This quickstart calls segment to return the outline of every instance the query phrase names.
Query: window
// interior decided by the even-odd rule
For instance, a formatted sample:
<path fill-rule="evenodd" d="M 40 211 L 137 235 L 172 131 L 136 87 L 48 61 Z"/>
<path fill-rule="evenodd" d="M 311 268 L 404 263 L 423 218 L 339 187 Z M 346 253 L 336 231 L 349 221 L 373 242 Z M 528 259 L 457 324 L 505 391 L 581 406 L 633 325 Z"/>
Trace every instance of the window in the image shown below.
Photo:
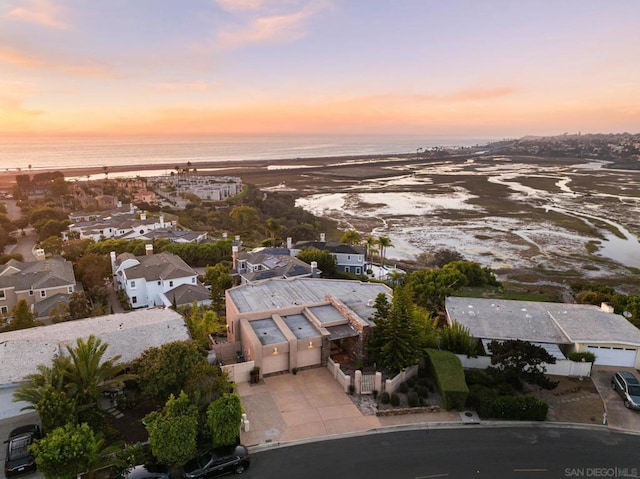
<path fill-rule="evenodd" d="M 6 297 L 5 292 L 4 290 L 0 290 L 0 299 L 5 299 Z"/>
<path fill-rule="evenodd" d="M 169 282 L 169 287 L 173 287 L 173 282 L 171 279 Z"/>
<path fill-rule="evenodd" d="M 355 267 L 355 274 L 361 274 L 361 268 L 359 267 Z"/>
<path fill-rule="evenodd" d="M 3 314 L 7 314 L 8 312 L 8 307 L 6 306 L 1 306 L 0 309 L 0 313 Z"/>
<path fill-rule="evenodd" d="M 157 283 L 157 285 L 161 285 L 161 280 L 158 280 Z"/>
<path fill-rule="evenodd" d="M 191 278 L 191 283 L 194 284 L 195 284 L 196 280 L 196 278 L 194 277 Z"/>
<path fill-rule="evenodd" d="M 136 304 L 137 302 L 137 296 L 134 296 L 131 298 L 132 304 Z"/>
<path fill-rule="evenodd" d="M 46 290 L 41 290 L 40 293 L 40 297 L 42 298 L 46 297 Z"/>
<path fill-rule="evenodd" d="M 132 288 L 136 288 L 136 283 L 133 279 L 131 282 L 130 280 L 130 287 Z"/>
<path fill-rule="evenodd" d="M 349 271 L 350 273 L 350 269 L 349 266 L 345 266 L 344 271 L 348 273 Z"/>
<path fill-rule="evenodd" d="M 29 296 L 33 296 L 34 295 L 34 291 L 32 290 L 29 291 Z"/>

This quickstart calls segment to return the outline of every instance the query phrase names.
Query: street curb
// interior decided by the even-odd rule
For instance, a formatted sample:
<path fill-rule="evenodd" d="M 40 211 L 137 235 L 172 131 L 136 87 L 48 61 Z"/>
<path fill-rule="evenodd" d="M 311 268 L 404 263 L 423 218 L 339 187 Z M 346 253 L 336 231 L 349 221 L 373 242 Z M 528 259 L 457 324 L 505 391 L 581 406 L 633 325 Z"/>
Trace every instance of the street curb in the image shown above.
<path fill-rule="evenodd" d="M 610 428 L 605 425 L 594 425 L 579 423 L 559 423 L 528 421 L 482 421 L 478 423 L 448 422 L 436 422 L 386 426 L 369 430 L 313 437 L 299 440 L 279 441 L 248 446 L 249 451 L 253 454 L 263 452 L 270 449 L 286 447 L 331 440 L 355 437 L 374 434 L 382 434 L 403 431 L 437 429 L 484 428 L 509 428 L 518 427 L 566 429 L 578 429 L 600 431 L 607 431 L 622 434 L 640 435 L 640 432 Z"/>

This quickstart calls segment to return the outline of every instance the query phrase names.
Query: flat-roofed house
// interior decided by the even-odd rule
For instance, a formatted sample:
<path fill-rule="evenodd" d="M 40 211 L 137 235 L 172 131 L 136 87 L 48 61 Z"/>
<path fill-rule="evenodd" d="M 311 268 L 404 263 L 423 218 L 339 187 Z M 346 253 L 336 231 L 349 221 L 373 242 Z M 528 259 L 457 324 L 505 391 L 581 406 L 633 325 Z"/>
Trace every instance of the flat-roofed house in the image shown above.
<path fill-rule="evenodd" d="M 290 279 L 270 279 L 256 283 L 237 286 L 226 291 L 226 308 L 228 341 L 241 341 L 244 356 L 261 368 L 261 375 L 300 368 L 326 364 L 331 355 L 347 355 L 354 362 L 364 358 L 368 339 L 374 324 L 371 318 L 375 312 L 374 303 L 378 294 L 392 295 L 392 290 L 384 284 L 355 281 L 297 277 Z"/>

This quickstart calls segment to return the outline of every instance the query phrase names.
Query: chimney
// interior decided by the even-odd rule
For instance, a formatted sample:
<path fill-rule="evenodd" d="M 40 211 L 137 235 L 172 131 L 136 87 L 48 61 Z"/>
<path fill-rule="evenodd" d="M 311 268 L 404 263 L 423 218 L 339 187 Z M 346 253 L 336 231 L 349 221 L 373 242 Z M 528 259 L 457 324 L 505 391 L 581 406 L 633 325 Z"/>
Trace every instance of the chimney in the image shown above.
<path fill-rule="evenodd" d="M 160 215 L 159 219 L 160 223 L 160 228 L 164 228 L 165 226 L 164 219 L 164 215 Z"/>
<path fill-rule="evenodd" d="M 145 212 L 141 212 L 140 216 L 140 220 L 145 221 L 147 219 L 146 212 L 145 210 Z"/>
<path fill-rule="evenodd" d="M 110 254 L 110 259 L 111 265 L 112 275 L 115 275 L 116 271 L 116 253 L 115 251 L 111 251 Z"/>
<path fill-rule="evenodd" d="M 312 261 L 310 264 L 311 268 L 311 277 L 313 278 L 317 277 L 318 273 L 317 274 L 318 266 L 316 261 Z"/>
<path fill-rule="evenodd" d="M 288 249 L 292 249 L 293 244 L 292 243 L 292 239 L 291 237 L 287 237 L 286 241 L 287 247 Z"/>
<path fill-rule="evenodd" d="M 222 233 L 222 237 L 225 241 L 227 239 L 228 235 L 227 231 Z"/>
<path fill-rule="evenodd" d="M 237 269 L 237 257 L 239 249 L 240 248 L 236 245 L 233 245 L 232 248 L 232 269 L 235 270 Z"/>
<path fill-rule="evenodd" d="M 45 254 L 45 250 L 41 248 L 37 248 L 39 249 L 35 249 L 34 254 L 35 256 L 37 261 L 41 261 L 45 259 L 46 255 Z"/>
<path fill-rule="evenodd" d="M 148 255 L 153 255 L 153 245 L 151 244 L 145 244 L 145 255 L 150 256 Z"/>
<path fill-rule="evenodd" d="M 602 302 L 600 307 L 601 311 L 605 312 L 606 313 L 613 313 L 614 311 L 614 307 L 608 303 L 606 302 Z"/>
<path fill-rule="evenodd" d="M 326 237 L 325 233 L 320 233 L 320 242 L 324 242 L 326 241 Z"/>

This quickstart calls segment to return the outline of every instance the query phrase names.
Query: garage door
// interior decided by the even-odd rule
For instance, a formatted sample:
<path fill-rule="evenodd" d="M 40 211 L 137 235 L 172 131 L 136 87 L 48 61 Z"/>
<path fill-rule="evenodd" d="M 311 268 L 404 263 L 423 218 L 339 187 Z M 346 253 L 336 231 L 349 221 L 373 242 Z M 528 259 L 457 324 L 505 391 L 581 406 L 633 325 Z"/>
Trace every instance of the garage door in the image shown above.
<path fill-rule="evenodd" d="M 595 365 L 605 365 L 627 367 L 634 367 L 635 365 L 637 350 L 632 348 L 623 348 L 592 346 L 588 346 L 588 350 L 596 355 Z"/>

